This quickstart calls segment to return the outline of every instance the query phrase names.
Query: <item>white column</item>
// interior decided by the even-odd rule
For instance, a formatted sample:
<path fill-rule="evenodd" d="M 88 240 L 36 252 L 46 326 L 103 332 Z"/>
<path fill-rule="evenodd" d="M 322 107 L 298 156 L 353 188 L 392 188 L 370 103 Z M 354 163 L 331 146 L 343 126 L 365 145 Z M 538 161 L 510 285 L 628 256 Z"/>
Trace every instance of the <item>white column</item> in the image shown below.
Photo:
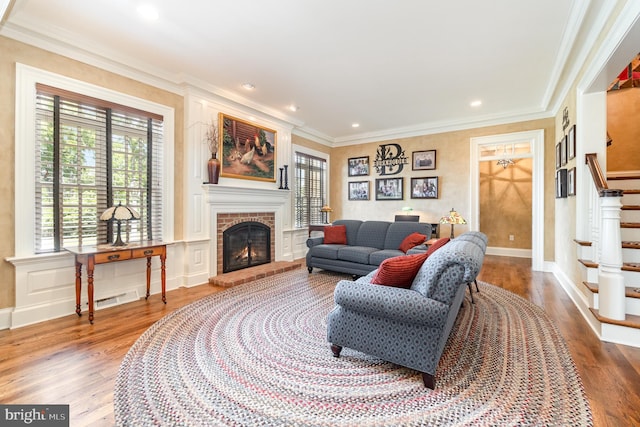
<path fill-rule="evenodd" d="M 600 198 L 601 204 L 600 254 L 598 280 L 599 284 L 599 315 L 615 320 L 625 320 L 625 288 L 624 279 L 621 271 L 622 263 L 622 253 L 620 228 L 621 190 L 604 190 L 604 195 Z"/>

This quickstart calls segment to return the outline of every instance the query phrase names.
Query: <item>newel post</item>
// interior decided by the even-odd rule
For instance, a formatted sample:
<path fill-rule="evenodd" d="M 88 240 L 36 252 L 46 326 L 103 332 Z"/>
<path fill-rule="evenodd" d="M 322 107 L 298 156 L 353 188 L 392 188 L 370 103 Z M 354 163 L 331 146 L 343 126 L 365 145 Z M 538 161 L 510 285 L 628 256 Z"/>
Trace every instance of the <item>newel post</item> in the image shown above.
<path fill-rule="evenodd" d="M 623 264 L 622 257 L 622 249 L 620 227 L 620 219 L 622 190 L 605 189 L 600 191 L 601 208 L 600 255 L 598 276 L 599 288 L 599 315 L 614 320 L 625 320 L 625 284 L 621 269 Z"/>

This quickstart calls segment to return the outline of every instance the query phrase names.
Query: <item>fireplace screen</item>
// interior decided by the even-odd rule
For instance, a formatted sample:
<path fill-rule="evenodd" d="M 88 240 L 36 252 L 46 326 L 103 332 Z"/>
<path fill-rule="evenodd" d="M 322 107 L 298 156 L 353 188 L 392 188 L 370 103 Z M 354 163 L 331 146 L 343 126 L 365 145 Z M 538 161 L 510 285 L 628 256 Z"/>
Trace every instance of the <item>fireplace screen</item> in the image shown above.
<path fill-rule="evenodd" d="M 271 262 L 271 231 L 269 227 L 259 222 L 244 222 L 229 228 L 223 232 L 223 272 L 225 273 Z"/>

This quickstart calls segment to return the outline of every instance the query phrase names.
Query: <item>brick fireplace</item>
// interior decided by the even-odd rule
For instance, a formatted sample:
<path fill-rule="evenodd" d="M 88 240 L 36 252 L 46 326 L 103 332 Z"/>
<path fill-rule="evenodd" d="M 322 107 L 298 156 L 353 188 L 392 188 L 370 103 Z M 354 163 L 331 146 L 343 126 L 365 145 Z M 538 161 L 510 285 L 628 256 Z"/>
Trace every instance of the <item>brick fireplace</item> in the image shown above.
<path fill-rule="evenodd" d="M 275 259 L 275 212 L 256 212 L 254 213 L 221 213 L 217 215 L 217 227 L 216 238 L 217 253 L 220 254 L 217 258 L 217 271 L 221 272 L 225 271 L 224 264 L 225 248 L 224 233 L 235 226 L 247 223 L 258 223 L 262 224 L 270 229 L 269 248 L 269 253 L 268 255 L 269 261 Z M 233 267 L 230 271 L 235 270 L 240 268 Z"/>
<path fill-rule="evenodd" d="M 285 236 L 285 229 L 290 227 L 291 191 L 267 188 L 248 188 L 223 185 L 218 185 L 204 185 L 205 199 L 209 214 L 210 256 L 209 269 L 210 277 L 223 273 L 223 232 L 228 228 L 245 221 L 253 221 L 268 225 L 271 229 L 270 248 L 270 261 L 293 261 L 290 249 L 290 243 Z M 284 255 L 286 249 L 288 256 Z"/>

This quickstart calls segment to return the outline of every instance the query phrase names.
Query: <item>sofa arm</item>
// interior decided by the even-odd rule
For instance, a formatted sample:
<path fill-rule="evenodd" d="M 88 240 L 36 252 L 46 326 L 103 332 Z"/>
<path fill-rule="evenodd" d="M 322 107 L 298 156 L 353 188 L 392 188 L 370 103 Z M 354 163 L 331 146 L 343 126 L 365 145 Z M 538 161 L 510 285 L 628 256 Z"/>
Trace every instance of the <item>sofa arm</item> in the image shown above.
<path fill-rule="evenodd" d="M 335 303 L 348 310 L 359 312 L 377 317 L 383 317 L 406 323 L 420 324 L 429 327 L 440 328 L 446 323 L 449 307 L 441 302 L 428 298 L 413 290 L 353 281 L 343 280 L 338 283 L 334 292 Z"/>
<path fill-rule="evenodd" d="M 323 243 L 324 237 L 316 237 L 312 238 L 308 238 L 306 242 L 307 247 L 309 248 L 319 245 Z"/>

